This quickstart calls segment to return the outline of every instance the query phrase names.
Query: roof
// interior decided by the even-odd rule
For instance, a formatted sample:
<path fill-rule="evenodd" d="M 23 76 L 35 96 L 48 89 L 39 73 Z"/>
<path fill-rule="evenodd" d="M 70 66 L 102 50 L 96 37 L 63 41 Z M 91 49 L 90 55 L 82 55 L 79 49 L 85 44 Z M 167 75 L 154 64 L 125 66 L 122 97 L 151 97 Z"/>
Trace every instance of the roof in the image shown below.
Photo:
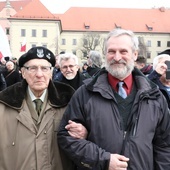
<path fill-rule="evenodd" d="M 12 18 L 17 19 L 36 19 L 57 20 L 61 19 L 62 27 L 62 31 L 82 31 L 107 32 L 115 28 L 119 28 L 119 27 L 132 30 L 134 32 L 149 33 L 147 32 L 156 33 L 170 33 L 170 23 L 167 18 L 170 18 L 170 9 L 161 8 L 147 9 L 138 9 L 116 8 L 105 8 L 83 7 L 72 7 L 63 14 L 53 14 L 42 4 L 40 0 L 21 0 L 19 1 L 10 1 L 11 6 L 13 6 L 17 12 Z M 6 2 L 0 2 L 0 10 L 3 3 L 4 7 Z"/>
<path fill-rule="evenodd" d="M 125 29 L 129 29 L 135 32 L 147 32 L 166 33 L 170 32 L 170 23 L 167 18 L 170 18 L 170 10 L 168 9 L 163 8 L 151 9 L 137 9 L 115 8 L 101 8 L 73 7 L 69 9 L 63 14 L 55 14 L 61 19 L 63 31 L 64 30 L 75 31 L 109 31 L 117 27 L 120 27 Z M 89 29 L 85 29 L 89 27 Z"/>
<path fill-rule="evenodd" d="M 18 11 L 23 8 L 25 8 L 23 7 L 31 1 L 33 0 L 24 0 L 18 1 L 20 0 L 15 0 L 13 1 L 9 1 L 12 8 L 13 8 L 17 11 Z M 6 1 L 2 1 L 4 2 L 0 2 L 0 12 L 6 5 Z"/>
<path fill-rule="evenodd" d="M 19 11 L 13 16 L 10 18 L 21 19 L 42 19 L 55 20 L 58 18 L 50 12 L 40 1 L 41 0 L 33 0 L 29 2 L 23 9 Z"/>

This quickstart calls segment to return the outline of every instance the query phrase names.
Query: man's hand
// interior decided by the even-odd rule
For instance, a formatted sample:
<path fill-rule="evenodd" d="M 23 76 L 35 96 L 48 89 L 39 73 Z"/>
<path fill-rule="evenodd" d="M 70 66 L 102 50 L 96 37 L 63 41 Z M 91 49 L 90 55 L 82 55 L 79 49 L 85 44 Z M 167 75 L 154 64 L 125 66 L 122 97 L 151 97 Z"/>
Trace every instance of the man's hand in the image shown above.
<path fill-rule="evenodd" d="M 109 170 L 127 170 L 129 158 L 126 157 L 118 154 L 111 154 L 109 168 Z"/>
<path fill-rule="evenodd" d="M 69 124 L 64 127 L 69 131 L 67 132 L 71 135 L 70 136 L 80 139 L 86 139 L 88 133 L 87 130 L 82 124 L 74 122 L 74 121 L 69 120 L 68 123 Z"/>

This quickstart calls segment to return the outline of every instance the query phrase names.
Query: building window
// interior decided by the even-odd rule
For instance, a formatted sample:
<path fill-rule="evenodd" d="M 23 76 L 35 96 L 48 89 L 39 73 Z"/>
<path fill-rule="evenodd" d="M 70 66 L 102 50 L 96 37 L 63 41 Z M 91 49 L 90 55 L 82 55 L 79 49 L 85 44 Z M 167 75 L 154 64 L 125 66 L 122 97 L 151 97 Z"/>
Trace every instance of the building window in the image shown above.
<path fill-rule="evenodd" d="M 90 29 L 90 24 L 88 23 L 84 23 L 85 30 L 86 29 Z"/>
<path fill-rule="evenodd" d="M 32 44 L 32 47 L 36 47 L 36 44 Z"/>
<path fill-rule="evenodd" d="M 64 39 L 63 38 L 61 44 L 64 45 L 66 45 L 66 40 Z"/>
<path fill-rule="evenodd" d="M 121 26 L 120 25 L 115 23 L 115 28 L 120 29 L 121 29 Z"/>
<path fill-rule="evenodd" d="M 149 39 L 147 42 L 147 47 L 151 47 L 151 41 Z"/>
<path fill-rule="evenodd" d="M 21 29 L 21 37 L 25 37 L 26 35 L 26 30 L 25 29 Z"/>
<path fill-rule="evenodd" d="M 157 52 L 157 54 L 158 56 L 160 52 Z"/>
<path fill-rule="evenodd" d="M 62 51 L 62 54 L 66 52 L 66 50 L 65 49 L 61 49 L 60 54 Z"/>
<path fill-rule="evenodd" d="M 45 48 L 47 48 L 47 44 L 43 44 L 41 45 Z"/>
<path fill-rule="evenodd" d="M 170 47 L 170 41 L 167 41 L 167 47 Z"/>
<path fill-rule="evenodd" d="M 161 47 L 161 41 L 157 41 L 157 47 Z"/>
<path fill-rule="evenodd" d="M 47 30 L 42 30 L 42 37 L 47 37 Z"/>
<path fill-rule="evenodd" d="M 10 35 L 10 28 L 6 28 L 6 35 Z"/>
<path fill-rule="evenodd" d="M 76 50 L 72 50 L 72 52 L 75 56 L 76 54 Z"/>
<path fill-rule="evenodd" d="M 36 30 L 34 29 L 32 29 L 32 37 L 36 37 Z"/>
<path fill-rule="evenodd" d="M 153 29 L 153 27 L 146 24 L 147 29 L 150 31 L 154 30 Z"/>
<path fill-rule="evenodd" d="M 77 40 L 75 39 L 73 39 L 72 45 L 77 45 Z"/>
<path fill-rule="evenodd" d="M 147 52 L 147 58 L 150 59 L 151 57 L 151 52 Z"/>

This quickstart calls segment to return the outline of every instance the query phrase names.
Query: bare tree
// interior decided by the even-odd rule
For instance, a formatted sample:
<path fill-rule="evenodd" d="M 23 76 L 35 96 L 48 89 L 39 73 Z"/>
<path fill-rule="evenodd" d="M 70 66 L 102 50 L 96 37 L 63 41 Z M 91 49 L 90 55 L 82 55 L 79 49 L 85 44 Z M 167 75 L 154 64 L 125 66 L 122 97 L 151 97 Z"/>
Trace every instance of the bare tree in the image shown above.
<path fill-rule="evenodd" d="M 103 57 L 105 54 L 105 45 L 106 39 L 105 38 L 101 38 L 100 41 L 100 46 L 102 53 Z"/>
<path fill-rule="evenodd" d="M 84 34 L 81 39 L 80 43 L 80 47 L 79 48 L 82 52 L 84 55 L 84 57 L 86 57 L 89 51 L 94 50 L 98 49 L 96 48 L 101 46 L 100 45 L 101 38 L 100 34 L 92 32 L 87 32 L 89 33 Z"/>
<path fill-rule="evenodd" d="M 144 42 L 144 38 L 142 37 L 138 37 L 139 43 L 139 54 L 137 55 L 142 56 L 146 58 L 147 58 L 147 52 L 148 50 Z"/>

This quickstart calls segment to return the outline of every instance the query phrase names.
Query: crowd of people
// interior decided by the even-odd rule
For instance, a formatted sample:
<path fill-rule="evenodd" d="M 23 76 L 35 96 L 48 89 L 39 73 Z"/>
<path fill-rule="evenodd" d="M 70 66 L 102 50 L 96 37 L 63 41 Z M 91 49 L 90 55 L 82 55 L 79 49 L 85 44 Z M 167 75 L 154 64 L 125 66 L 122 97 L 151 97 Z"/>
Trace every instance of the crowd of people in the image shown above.
<path fill-rule="evenodd" d="M 8 57 L 3 57 L 5 58 L 1 58 L 0 63 L 0 91 L 1 91 L 12 85 L 14 85 L 16 83 L 21 81 L 22 79 L 22 78 L 18 65 L 16 61 L 17 61 L 16 58 L 11 58 L 11 59 Z M 1 87 L 2 85 L 2 89 Z"/>
<path fill-rule="evenodd" d="M 103 66 L 102 55 L 97 51 L 89 51 L 86 62 L 81 67 L 77 55 L 67 52 L 62 52 L 55 56 L 49 49 L 40 46 L 31 48 L 17 60 L 16 58 L 2 58 L 0 70 L 0 157 L 0 169 L 8 170 L 15 169 L 20 170 L 24 169 L 41 170 L 135 170 L 165 170 L 170 169 L 170 115 L 169 111 L 170 105 L 170 79 L 167 78 L 168 66 L 166 62 L 170 60 L 170 50 L 166 50 L 155 56 L 152 65 L 148 64 L 146 58 L 138 55 L 138 39 L 132 31 L 121 29 L 115 29 L 110 32 L 106 38 L 105 47 L 104 65 Z"/>

